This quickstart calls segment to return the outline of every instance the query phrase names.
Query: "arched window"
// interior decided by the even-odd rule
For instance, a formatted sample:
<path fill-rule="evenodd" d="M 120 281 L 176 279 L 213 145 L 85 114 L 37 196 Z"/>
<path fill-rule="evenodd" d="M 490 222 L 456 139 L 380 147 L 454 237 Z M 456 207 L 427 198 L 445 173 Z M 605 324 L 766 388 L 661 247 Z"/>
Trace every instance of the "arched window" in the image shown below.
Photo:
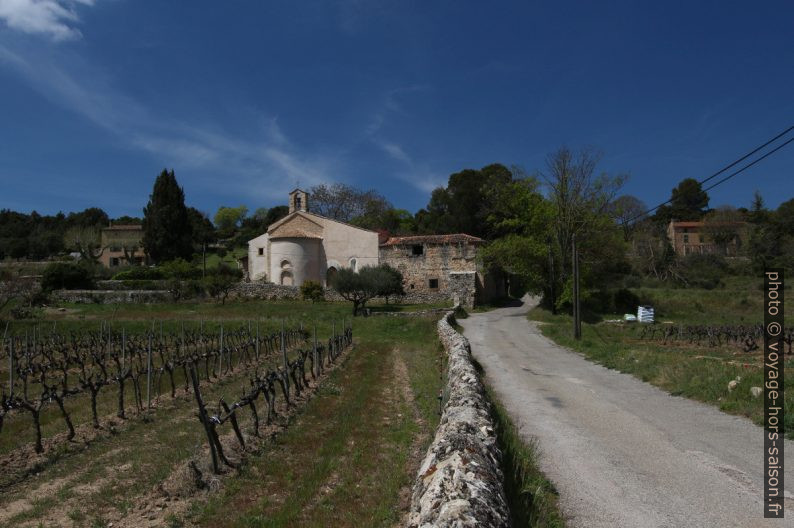
<path fill-rule="evenodd" d="M 283 270 L 287 270 L 292 268 L 292 267 L 291 263 L 287 260 L 283 260 L 281 263 L 281 269 Z"/>
<path fill-rule="evenodd" d="M 357 266 L 357 259 L 354 257 L 349 260 L 349 267 L 355 272 L 357 272 L 358 271 Z"/>

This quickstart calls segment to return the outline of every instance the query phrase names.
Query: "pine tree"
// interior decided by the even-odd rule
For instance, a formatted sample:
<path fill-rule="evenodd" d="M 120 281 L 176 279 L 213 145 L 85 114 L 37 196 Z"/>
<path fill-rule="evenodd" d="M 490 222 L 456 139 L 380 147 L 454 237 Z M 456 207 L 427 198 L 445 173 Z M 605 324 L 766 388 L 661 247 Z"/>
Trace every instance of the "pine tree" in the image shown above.
<path fill-rule="evenodd" d="M 164 169 L 156 180 L 148 203 L 144 210 L 143 229 L 144 233 L 143 240 L 144 248 L 151 259 L 158 263 L 164 262 L 178 258 L 190 259 L 193 252 L 192 243 L 192 229 L 184 199 L 184 190 L 178 186 L 173 170 L 169 171 Z"/>

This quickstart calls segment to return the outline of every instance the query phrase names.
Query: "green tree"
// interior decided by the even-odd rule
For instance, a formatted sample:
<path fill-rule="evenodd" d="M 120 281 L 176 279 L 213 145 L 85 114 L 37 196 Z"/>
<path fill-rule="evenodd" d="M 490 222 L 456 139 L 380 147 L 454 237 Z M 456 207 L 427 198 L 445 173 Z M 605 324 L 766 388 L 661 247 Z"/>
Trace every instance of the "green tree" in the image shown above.
<path fill-rule="evenodd" d="M 206 214 L 193 207 L 187 207 L 188 220 L 191 226 L 192 240 L 194 251 L 198 252 L 206 244 L 213 242 L 217 239 L 214 226 L 208 218 Z"/>
<path fill-rule="evenodd" d="M 231 236 L 236 228 L 240 227 L 247 214 L 248 210 L 246 206 L 242 205 L 237 207 L 232 207 L 220 206 L 214 217 L 214 223 L 222 236 Z"/>
<path fill-rule="evenodd" d="M 683 221 L 696 221 L 701 219 L 707 210 L 709 202 L 708 194 L 702 190 L 702 186 L 697 180 L 690 178 L 685 178 L 671 191 L 670 205 L 666 206 L 660 207 L 655 216 L 662 223 L 669 223 L 670 220 Z"/>
<path fill-rule="evenodd" d="M 331 286 L 344 298 L 353 303 L 353 316 L 357 315 L 366 308 L 366 303 L 373 298 L 382 295 L 397 294 L 395 280 L 399 276 L 399 288 L 402 292 L 402 275 L 385 265 L 376 267 L 366 266 L 356 272 L 348 268 L 343 268 L 338 271 Z"/>
<path fill-rule="evenodd" d="M 490 190 L 493 206 L 487 220 L 489 229 L 494 239 L 480 251 L 480 258 L 487 269 L 494 271 L 504 271 L 518 278 L 525 289 L 534 293 L 543 293 L 548 303 L 552 296 L 550 263 L 549 252 L 554 249 L 549 243 L 552 232 L 553 207 L 538 191 L 538 181 L 534 178 L 524 178 Z"/>
<path fill-rule="evenodd" d="M 192 234 L 192 228 L 184 198 L 184 191 L 178 184 L 173 171 L 163 170 L 156 180 L 148 204 L 144 209 L 143 230 L 143 245 L 148 255 L 156 262 L 162 262 L 178 258 L 189 259 L 193 255 Z"/>
<path fill-rule="evenodd" d="M 478 170 L 468 169 L 450 175 L 447 186 L 435 189 L 432 193 L 427 208 L 419 211 L 416 216 L 417 230 L 423 233 L 464 233 L 480 237 L 489 237 L 487 218 L 496 204 L 490 198 L 492 189 L 509 184 L 513 179 L 513 172 L 502 164 L 491 164 Z"/>

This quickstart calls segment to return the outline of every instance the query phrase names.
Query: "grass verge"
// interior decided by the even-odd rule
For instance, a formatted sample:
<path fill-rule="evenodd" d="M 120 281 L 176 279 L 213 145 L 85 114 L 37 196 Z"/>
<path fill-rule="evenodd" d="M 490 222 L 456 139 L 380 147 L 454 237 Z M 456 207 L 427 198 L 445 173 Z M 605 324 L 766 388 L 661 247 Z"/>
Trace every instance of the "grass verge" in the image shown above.
<path fill-rule="evenodd" d="M 763 358 L 760 352 L 746 354 L 735 347 L 698 345 L 684 341 L 663 343 L 659 340 L 640 339 L 641 326 L 603 323 L 582 325 L 582 340 L 575 340 L 572 335 L 572 321 L 569 315 L 552 315 L 548 310 L 536 308 L 529 312 L 529 318 L 540 323 L 539 328 L 543 335 L 560 345 L 581 353 L 588 359 L 603 366 L 633 375 L 674 395 L 686 397 L 717 406 L 721 411 L 750 418 L 755 423 L 761 425 L 763 420 L 763 398 L 751 396 L 751 387 L 763 387 Z M 687 324 L 704 320 L 699 307 L 719 302 L 709 296 L 709 291 L 700 291 L 702 302 L 698 305 L 678 301 L 685 297 L 694 297 L 693 294 L 667 294 L 666 298 L 674 300 L 670 307 L 661 307 L 666 319 L 675 324 Z M 726 305 L 726 313 L 715 319 L 721 324 L 746 324 L 751 317 L 737 305 Z M 784 396 L 785 416 L 783 425 L 788 438 L 794 439 L 794 394 L 788 391 Z M 794 359 L 788 357 L 784 360 L 785 376 L 794 376 Z M 729 382 L 739 380 L 733 391 L 728 388 Z M 717 292 L 717 297 L 722 298 L 722 292 Z"/>

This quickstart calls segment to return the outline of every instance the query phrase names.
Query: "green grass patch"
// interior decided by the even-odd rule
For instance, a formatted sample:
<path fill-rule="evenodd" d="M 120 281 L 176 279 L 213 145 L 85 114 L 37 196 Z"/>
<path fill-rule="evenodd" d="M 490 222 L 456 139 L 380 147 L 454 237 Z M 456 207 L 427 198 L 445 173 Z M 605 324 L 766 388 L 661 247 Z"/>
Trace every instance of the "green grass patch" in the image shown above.
<path fill-rule="evenodd" d="M 747 417 L 761 426 L 763 419 L 763 399 L 751 396 L 750 387 L 763 387 L 763 358 L 760 352 L 746 353 L 731 345 L 713 346 L 677 341 L 664 343 L 659 340 L 640 339 L 641 324 L 582 323 L 582 340 L 573 339 L 572 322 L 570 315 L 552 315 L 547 309 L 535 308 L 529 314 L 530 319 L 538 321 L 541 332 L 556 343 L 582 353 L 587 358 L 606 367 L 631 374 L 671 393 L 715 405 L 725 412 Z M 702 324 L 749 324 L 762 320 L 760 302 L 761 292 L 714 290 L 655 290 L 657 311 L 656 320 L 685 325 Z M 794 438 L 794 394 L 787 392 L 784 403 L 786 414 L 784 426 L 788 438 Z M 784 360 L 785 376 L 794 376 L 794 358 Z M 741 379 L 733 392 L 728 389 L 729 381 Z"/>

